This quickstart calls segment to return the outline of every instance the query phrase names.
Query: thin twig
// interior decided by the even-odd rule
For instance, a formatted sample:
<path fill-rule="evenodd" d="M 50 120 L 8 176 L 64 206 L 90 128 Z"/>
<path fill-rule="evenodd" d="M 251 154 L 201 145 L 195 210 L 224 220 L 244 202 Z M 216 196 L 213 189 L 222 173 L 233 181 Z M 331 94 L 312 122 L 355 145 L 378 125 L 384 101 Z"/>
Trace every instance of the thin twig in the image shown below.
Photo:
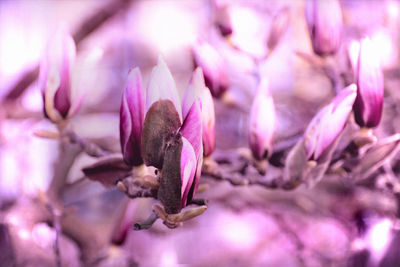
<path fill-rule="evenodd" d="M 73 131 L 69 130 L 64 133 L 64 135 L 68 137 L 70 142 L 73 144 L 78 144 L 84 152 L 90 156 L 95 157 L 102 157 L 106 156 L 110 154 L 109 152 L 104 150 L 97 145 L 93 143 L 88 141 L 77 134 Z"/>

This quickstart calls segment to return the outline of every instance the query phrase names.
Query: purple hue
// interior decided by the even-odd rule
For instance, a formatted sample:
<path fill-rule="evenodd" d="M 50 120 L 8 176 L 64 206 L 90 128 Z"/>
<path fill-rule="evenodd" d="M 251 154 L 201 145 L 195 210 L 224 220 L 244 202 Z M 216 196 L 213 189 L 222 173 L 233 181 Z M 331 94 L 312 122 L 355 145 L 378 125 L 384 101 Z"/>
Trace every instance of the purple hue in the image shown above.
<path fill-rule="evenodd" d="M 355 120 L 360 127 L 376 127 L 379 123 L 381 119 L 383 104 L 384 85 L 383 78 L 383 73 L 377 55 L 370 40 L 367 36 L 361 42 L 358 59 L 356 70 L 357 96 L 354 107 Z"/>
<path fill-rule="evenodd" d="M 137 166 L 143 163 L 141 155 L 141 137 L 144 118 L 144 100 L 141 74 L 139 68 L 136 68 L 130 71 L 126 88 L 123 94 L 120 112 L 120 136 L 121 148 L 124 159 L 125 162 L 129 165 Z"/>
<path fill-rule="evenodd" d="M 321 56 L 332 55 L 336 53 L 340 46 L 342 35 L 342 30 L 343 24 L 342 13 L 339 1 L 337 0 L 306 0 L 305 14 L 313 49 L 316 54 Z"/>
<path fill-rule="evenodd" d="M 276 122 L 274 103 L 271 95 L 269 91 L 268 81 L 264 78 L 260 83 L 258 87 L 257 92 L 254 98 L 250 113 L 249 136 L 249 144 L 253 155 L 256 159 L 260 160 L 266 158 L 272 154 L 272 148 L 273 136 L 275 128 L 275 120 Z"/>
<path fill-rule="evenodd" d="M 321 109 L 313 119 L 308 126 L 303 137 L 308 159 L 317 160 L 339 135 L 342 131 L 350 113 L 357 94 L 356 91 L 356 85 L 352 84 L 343 90 L 332 100 L 330 104 Z"/>
<path fill-rule="evenodd" d="M 180 165 L 181 171 L 181 192 L 182 208 L 186 206 L 187 202 L 188 195 L 192 185 L 195 174 L 197 163 L 195 152 L 192 146 L 188 140 L 184 137 L 182 137 L 182 142 L 181 161 Z"/>
<path fill-rule="evenodd" d="M 175 82 L 169 69 L 164 60 L 160 57 L 158 60 L 158 64 L 153 68 L 148 84 L 147 88 L 146 101 L 145 112 L 149 109 L 153 103 L 161 99 L 168 99 L 172 101 L 179 115 L 181 121 L 182 123 L 182 112 L 181 103 Z"/>
<path fill-rule="evenodd" d="M 60 28 L 54 37 L 49 43 L 47 47 L 46 54 L 41 64 L 39 83 L 42 91 L 44 103 L 44 110 L 45 116 L 55 122 L 59 121 L 68 117 L 71 107 L 71 68 L 75 59 L 76 49 L 74 41 L 67 31 L 63 28 Z"/>

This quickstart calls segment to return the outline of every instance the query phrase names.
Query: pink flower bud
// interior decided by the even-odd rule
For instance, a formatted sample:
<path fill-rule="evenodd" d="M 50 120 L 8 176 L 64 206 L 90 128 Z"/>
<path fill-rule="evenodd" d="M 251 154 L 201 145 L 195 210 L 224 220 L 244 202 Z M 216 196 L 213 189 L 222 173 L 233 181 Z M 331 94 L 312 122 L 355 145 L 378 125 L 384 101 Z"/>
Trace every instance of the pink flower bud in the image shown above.
<path fill-rule="evenodd" d="M 205 85 L 202 69 L 199 66 L 194 72 L 188 87 L 185 94 L 182 107 L 183 111 L 183 115 L 185 118 L 195 99 L 200 99 L 201 103 L 202 138 L 203 142 L 204 151 L 203 152 L 205 157 L 211 155 L 215 148 L 215 118 L 214 103 L 209 89 Z"/>
<path fill-rule="evenodd" d="M 383 74 L 378 57 L 377 52 L 374 48 L 372 43 L 368 37 L 366 37 L 361 42 L 357 64 L 355 71 L 357 87 L 357 97 L 354 104 L 355 121 L 362 127 L 376 127 L 379 123 L 381 118 L 383 105 L 384 84 L 383 83 Z"/>
<path fill-rule="evenodd" d="M 213 96 L 218 97 L 222 95 L 222 93 L 226 91 L 229 85 L 226 69 L 225 63 L 222 57 L 215 48 L 213 48 L 210 44 L 203 42 L 199 42 L 194 45 L 193 49 L 195 64 L 203 69 L 205 80 L 206 86 L 210 89 Z"/>
<path fill-rule="evenodd" d="M 269 50 L 273 50 L 277 45 L 285 33 L 289 25 L 290 19 L 290 11 L 288 7 L 287 7 L 280 9 L 278 13 L 273 17 L 267 42 L 267 46 Z"/>
<path fill-rule="evenodd" d="M 182 123 L 182 116 L 181 103 L 175 82 L 169 69 L 163 59 L 159 57 L 157 66 L 153 67 L 147 88 L 146 102 L 145 111 L 147 113 L 153 103 L 159 100 L 164 99 L 171 100 L 175 107 L 179 115 L 180 120 Z"/>
<path fill-rule="evenodd" d="M 249 144 L 253 155 L 256 159 L 260 160 L 269 157 L 272 153 L 272 148 L 273 136 L 275 128 L 275 120 L 276 122 L 274 103 L 271 95 L 269 91 L 268 81 L 266 79 L 262 79 L 258 87 L 257 92 L 254 98 L 250 113 L 249 136 Z"/>
<path fill-rule="evenodd" d="M 137 166 L 143 163 L 141 155 L 141 139 L 144 117 L 144 101 L 142 81 L 141 74 L 139 68 L 136 68 L 130 71 L 127 84 L 122 97 L 122 101 L 120 111 L 120 136 L 121 148 L 124 160 L 129 165 Z"/>
<path fill-rule="evenodd" d="M 66 118 L 69 114 L 71 106 L 71 67 L 74 62 L 76 53 L 76 49 L 74 41 L 72 38 L 64 28 L 61 28 L 55 35 L 48 45 L 46 51 L 46 53 L 41 64 L 40 70 L 39 85 L 42 91 L 44 103 L 44 115 L 55 123 Z"/>
<path fill-rule="evenodd" d="M 306 0 L 305 12 L 306 18 L 314 52 L 318 55 L 322 56 L 335 54 L 339 48 L 342 36 L 342 13 L 339 1 L 337 0 Z"/>
<path fill-rule="evenodd" d="M 342 131 L 352 109 L 352 107 L 357 95 L 356 85 L 352 84 L 343 90 L 326 106 L 318 112 L 311 121 L 306 130 L 304 136 L 304 142 L 308 159 L 317 160 L 331 144 L 332 144 Z"/>

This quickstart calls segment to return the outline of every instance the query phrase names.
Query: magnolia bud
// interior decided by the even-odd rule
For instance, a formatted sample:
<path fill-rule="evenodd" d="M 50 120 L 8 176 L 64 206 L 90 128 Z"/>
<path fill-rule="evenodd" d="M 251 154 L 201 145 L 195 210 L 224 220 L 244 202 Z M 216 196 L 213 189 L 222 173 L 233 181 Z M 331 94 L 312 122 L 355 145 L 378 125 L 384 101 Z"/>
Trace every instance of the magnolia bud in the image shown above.
<path fill-rule="evenodd" d="M 185 93 L 182 108 L 184 118 L 186 116 L 193 103 L 196 99 L 200 99 L 201 109 L 202 132 L 203 150 L 204 156 L 208 156 L 211 155 L 215 148 L 215 118 L 214 103 L 209 89 L 205 85 L 202 69 L 199 66 L 194 72 L 188 87 Z"/>
<path fill-rule="evenodd" d="M 141 155 L 141 139 L 144 117 L 144 101 L 142 81 L 141 74 L 139 68 L 136 68 L 130 71 L 126 88 L 123 93 L 120 111 L 120 136 L 121 148 L 124 160 L 129 165 L 137 166 L 143 163 Z"/>
<path fill-rule="evenodd" d="M 161 173 L 160 184 L 158 192 L 158 198 L 165 208 L 166 213 L 171 214 L 179 213 L 182 208 L 186 206 L 188 194 L 192 185 L 195 174 L 197 161 L 194 150 L 189 141 L 177 133 L 169 142 L 165 152 L 164 164 Z"/>
<path fill-rule="evenodd" d="M 228 76 L 226 72 L 226 66 L 224 61 L 222 57 L 217 50 L 207 43 L 199 42 L 194 45 L 193 49 L 195 64 L 201 67 L 204 73 L 205 82 L 208 88 L 210 89 L 213 96 L 218 97 L 222 95 L 222 93 L 226 91 L 229 85 L 228 82 Z"/>
<path fill-rule="evenodd" d="M 379 123 L 381 118 L 383 105 L 384 84 L 383 83 L 383 74 L 377 54 L 370 39 L 367 37 L 361 41 L 356 68 L 355 69 L 357 88 L 357 97 L 354 104 L 355 121 L 362 127 L 376 127 Z"/>
<path fill-rule="evenodd" d="M 55 123 L 66 118 L 69 114 L 71 106 L 71 67 L 75 59 L 76 51 L 74 40 L 72 38 L 64 28 L 62 28 L 56 33 L 54 37 L 49 43 L 47 47 L 46 54 L 41 64 L 40 71 L 39 85 L 42 91 L 44 103 L 44 115 Z"/>
<path fill-rule="evenodd" d="M 350 113 L 357 94 L 356 84 L 352 84 L 343 90 L 326 106 L 316 114 L 306 129 L 304 136 L 304 144 L 306 149 L 307 159 L 312 160 L 317 160 L 331 144 L 332 144 L 342 131 Z"/>
<path fill-rule="evenodd" d="M 273 136 L 275 128 L 275 110 L 273 100 L 271 95 L 269 91 L 268 82 L 266 79 L 262 79 L 258 87 L 257 92 L 254 98 L 250 113 L 249 136 L 249 143 L 252 153 L 255 158 L 259 160 L 264 159 L 268 157 L 272 154 L 272 146 Z"/>
<path fill-rule="evenodd" d="M 342 30 L 342 13 L 339 1 L 337 0 L 306 0 L 305 12 L 306 18 L 314 52 L 318 55 L 322 56 L 335 54 L 339 48 L 341 42 Z"/>
<path fill-rule="evenodd" d="M 285 7 L 286 8 L 283 8 L 273 17 L 269 35 L 268 37 L 267 44 L 268 49 L 271 51 L 276 47 L 282 37 L 285 33 L 289 25 L 290 17 L 290 12 L 289 8 Z"/>

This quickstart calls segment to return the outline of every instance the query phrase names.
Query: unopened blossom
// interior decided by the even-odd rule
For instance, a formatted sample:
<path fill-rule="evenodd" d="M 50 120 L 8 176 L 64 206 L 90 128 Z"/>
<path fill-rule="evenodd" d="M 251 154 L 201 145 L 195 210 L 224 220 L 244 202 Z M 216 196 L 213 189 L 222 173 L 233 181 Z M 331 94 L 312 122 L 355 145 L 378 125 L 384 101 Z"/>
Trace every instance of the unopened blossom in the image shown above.
<path fill-rule="evenodd" d="M 276 119 L 275 110 L 273 99 L 269 89 L 268 81 L 266 79 L 262 79 L 258 87 L 257 92 L 254 98 L 251 109 L 250 113 L 249 136 L 249 144 L 253 155 L 256 159 L 260 160 L 269 157 L 272 153 L 273 136 L 275 128 Z"/>
<path fill-rule="evenodd" d="M 211 155 L 215 148 L 215 117 L 214 104 L 212 96 L 209 89 L 206 87 L 202 70 L 199 66 L 194 72 L 187 89 L 185 94 L 182 106 L 183 115 L 185 117 L 196 98 L 200 100 L 201 111 L 202 129 L 203 153 L 206 157 Z"/>
<path fill-rule="evenodd" d="M 122 97 L 122 101 L 120 111 L 120 137 L 121 149 L 125 163 L 135 166 L 142 164 L 143 162 L 141 155 L 141 139 L 144 117 L 144 98 L 141 74 L 139 68 L 135 68 L 130 71 L 127 84 Z"/>
<path fill-rule="evenodd" d="M 321 56 L 332 55 L 337 52 L 341 44 L 343 23 L 342 12 L 339 0 L 307 0 L 306 2 L 305 11 L 306 19 L 311 40 L 313 49 L 316 54 Z"/>
<path fill-rule="evenodd" d="M 336 139 L 342 131 L 347 121 L 357 94 L 356 84 L 352 84 L 344 89 L 326 106 L 317 113 L 311 121 L 306 130 L 304 136 L 304 143 L 306 150 L 308 160 L 317 160 L 324 152 Z"/>
<path fill-rule="evenodd" d="M 45 116 L 54 122 L 58 122 L 66 118 L 71 115 L 71 68 L 75 60 L 76 54 L 76 49 L 74 41 L 68 32 L 63 28 L 56 32 L 50 41 L 47 46 L 46 52 L 41 63 L 40 70 L 39 85 L 42 92 L 44 103 L 44 112 Z"/>
<path fill-rule="evenodd" d="M 222 95 L 228 88 L 229 84 L 227 72 L 227 67 L 225 62 L 220 53 L 213 47 L 209 43 L 203 42 L 197 42 L 193 47 L 194 60 L 196 65 L 201 67 L 203 71 L 206 85 L 210 90 L 213 96 L 218 97 Z"/>
<path fill-rule="evenodd" d="M 141 140 L 141 152 L 144 163 L 148 166 L 153 166 L 159 169 L 161 174 L 158 195 L 159 200 L 163 203 L 166 212 L 170 214 L 179 212 L 194 195 L 197 189 L 200 179 L 203 156 L 202 127 L 202 120 L 201 99 L 195 91 L 197 86 L 188 86 L 187 101 L 184 101 L 182 110 L 180 101 L 174 80 L 165 62 L 160 59 L 158 64 L 153 70 L 147 87 L 145 112 Z"/>
<path fill-rule="evenodd" d="M 274 49 L 277 45 L 285 33 L 289 25 L 290 19 L 290 12 L 289 8 L 285 7 L 278 11 L 278 13 L 273 17 L 270 29 L 270 32 L 267 41 L 267 46 L 270 51 Z"/>
<path fill-rule="evenodd" d="M 384 85 L 383 80 L 383 73 L 381 68 L 377 51 L 374 48 L 373 44 L 367 36 L 361 42 L 355 70 L 357 89 L 357 96 L 354 107 L 355 120 L 360 127 L 376 127 L 379 123 L 381 119 L 383 104 Z"/>

